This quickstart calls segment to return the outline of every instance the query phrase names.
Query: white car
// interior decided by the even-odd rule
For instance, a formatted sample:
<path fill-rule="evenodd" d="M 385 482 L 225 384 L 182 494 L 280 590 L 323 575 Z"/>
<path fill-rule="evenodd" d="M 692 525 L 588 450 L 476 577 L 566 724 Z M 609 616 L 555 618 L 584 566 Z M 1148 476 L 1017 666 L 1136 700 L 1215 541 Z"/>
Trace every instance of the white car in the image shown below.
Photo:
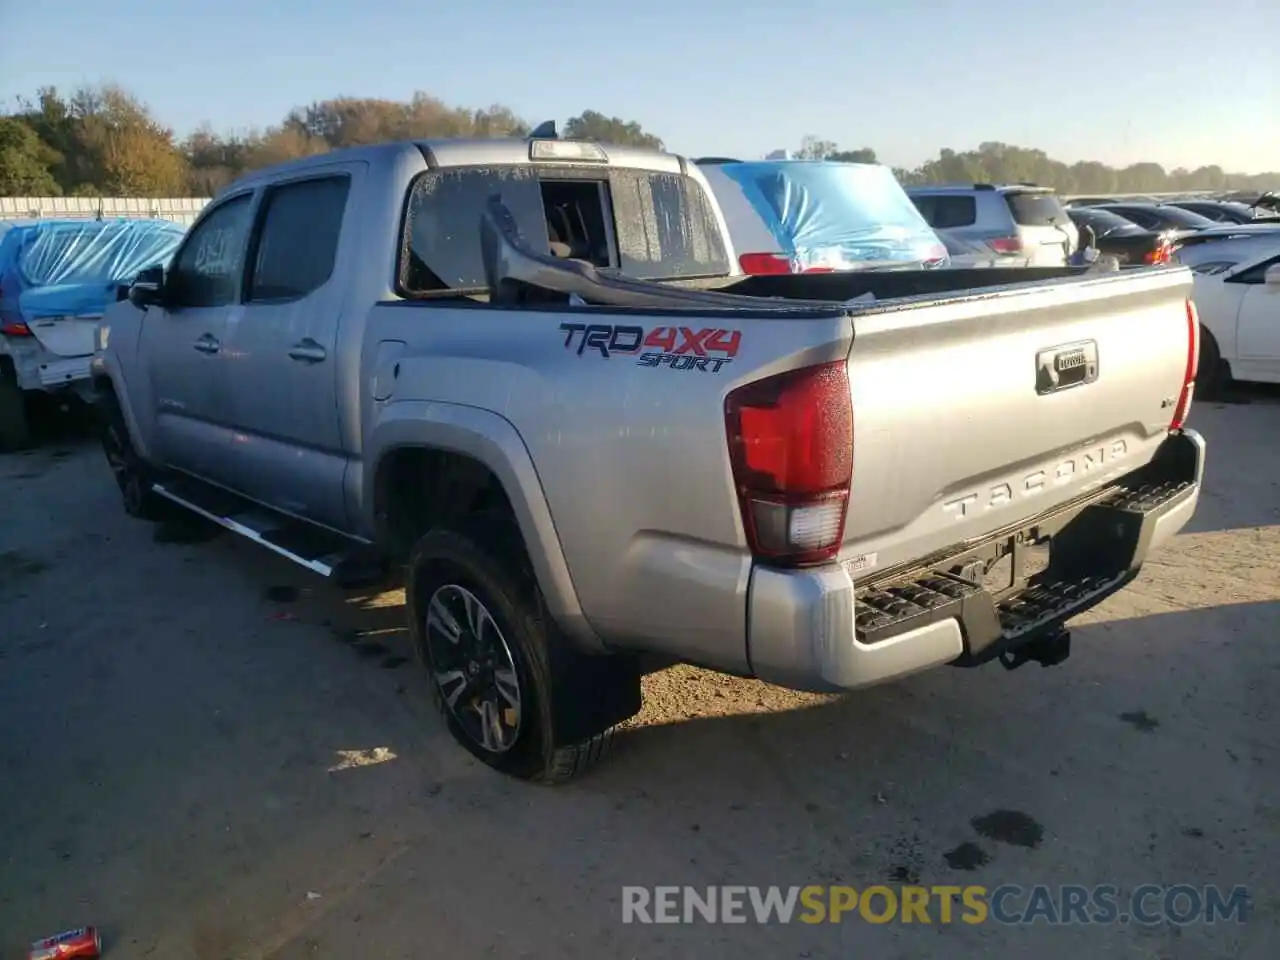
<path fill-rule="evenodd" d="M 1192 266 L 1195 275 L 1193 301 L 1199 314 L 1202 331 L 1197 387 L 1206 393 L 1233 380 L 1256 382 L 1280 383 L 1280 252 L 1273 246 L 1267 254 L 1235 262 L 1224 259 L 1205 259 Z"/>

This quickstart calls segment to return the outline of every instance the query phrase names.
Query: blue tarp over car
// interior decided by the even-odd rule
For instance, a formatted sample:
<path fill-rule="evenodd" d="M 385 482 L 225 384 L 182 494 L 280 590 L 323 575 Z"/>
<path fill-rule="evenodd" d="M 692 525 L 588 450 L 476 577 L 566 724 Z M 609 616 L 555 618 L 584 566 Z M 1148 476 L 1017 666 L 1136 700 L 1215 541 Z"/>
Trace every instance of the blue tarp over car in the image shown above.
<path fill-rule="evenodd" d="M 947 265 L 948 255 L 945 247 L 917 210 L 888 167 L 875 164 L 861 164 L 826 161 L 755 161 L 718 164 L 718 169 L 736 183 L 770 229 L 782 251 L 792 259 L 796 269 L 857 269 Z"/>
<path fill-rule="evenodd" d="M 168 262 L 185 233 L 185 227 L 165 220 L 86 220 L 53 219 L 13 223 L 0 233 L 0 312 L 25 317 L 100 314 L 114 298 L 117 287 L 132 280 L 143 267 Z"/>

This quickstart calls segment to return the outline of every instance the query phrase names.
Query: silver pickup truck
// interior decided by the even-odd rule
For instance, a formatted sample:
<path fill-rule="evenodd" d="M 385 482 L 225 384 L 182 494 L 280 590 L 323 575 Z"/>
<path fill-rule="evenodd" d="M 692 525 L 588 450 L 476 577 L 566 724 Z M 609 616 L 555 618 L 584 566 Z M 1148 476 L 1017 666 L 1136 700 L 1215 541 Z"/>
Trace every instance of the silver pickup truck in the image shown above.
<path fill-rule="evenodd" d="M 453 736 L 490 766 L 543 783 L 568 779 L 599 757 L 614 726 L 640 709 L 640 668 L 648 653 L 811 691 L 847 691 L 941 665 L 1059 663 L 1070 650 L 1066 621 L 1122 587 L 1196 510 L 1205 442 L 1184 425 L 1193 391 L 1199 333 L 1188 270 L 1174 266 L 1094 276 L 1077 268 L 736 276 L 722 218 L 697 167 L 674 155 L 545 137 L 521 141 L 401 143 L 338 152 L 264 170 L 238 181 L 205 209 L 166 270 L 146 270 L 102 324 L 94 369 L 104 415 L 104 446 L 129 513 L 154 519 L 176 504 L 343 584 L 403 569 L 412 637 Z"/>

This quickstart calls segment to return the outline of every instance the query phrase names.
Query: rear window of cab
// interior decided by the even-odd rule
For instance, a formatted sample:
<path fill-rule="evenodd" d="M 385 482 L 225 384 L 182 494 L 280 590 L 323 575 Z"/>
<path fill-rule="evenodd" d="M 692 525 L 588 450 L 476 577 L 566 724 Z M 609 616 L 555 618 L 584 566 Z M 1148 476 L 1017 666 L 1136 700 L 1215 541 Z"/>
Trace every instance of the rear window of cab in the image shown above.
<path fill-rule="evenodd" d="M 567 246 L 573 256 L 638 279 L 686 279 L 726 275 L 729 271 L 728 254 L 713 208 L 697 180 L 682 175 L 624 168 L 519 164 L 430 170 L 419 175 L 410 187 L 403 227 L 399 279 L 402 292 L 409 297 L 451 292 L 478 293 L 486 290 L 479 225 L 490 197 L 499 196 L 511 213 L 530 249 L 545 256 Z"/>

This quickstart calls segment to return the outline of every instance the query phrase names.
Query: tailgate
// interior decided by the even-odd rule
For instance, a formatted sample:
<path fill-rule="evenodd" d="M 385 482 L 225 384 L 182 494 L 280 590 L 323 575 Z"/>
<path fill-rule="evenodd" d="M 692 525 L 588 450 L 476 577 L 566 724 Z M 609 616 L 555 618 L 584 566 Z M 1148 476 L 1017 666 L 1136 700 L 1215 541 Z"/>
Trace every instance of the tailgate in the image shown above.
<path fill-rule="evenodd" d="M 950 300 L 892 301 L 855 316 L 855 339 L 849 362 L 854 415 L 854 473 L 842 556 L 862 571 L 886 569 L 982 537 L 1110 483 L 1148 462 L 1165 436 L 1181 390 L 1188 357 L 1187 303 L 1192 275 L 1184 269 L 1157 269 L 975 292 Z M 1083 369 L 1089 382 L 1070 385 Z"/>

